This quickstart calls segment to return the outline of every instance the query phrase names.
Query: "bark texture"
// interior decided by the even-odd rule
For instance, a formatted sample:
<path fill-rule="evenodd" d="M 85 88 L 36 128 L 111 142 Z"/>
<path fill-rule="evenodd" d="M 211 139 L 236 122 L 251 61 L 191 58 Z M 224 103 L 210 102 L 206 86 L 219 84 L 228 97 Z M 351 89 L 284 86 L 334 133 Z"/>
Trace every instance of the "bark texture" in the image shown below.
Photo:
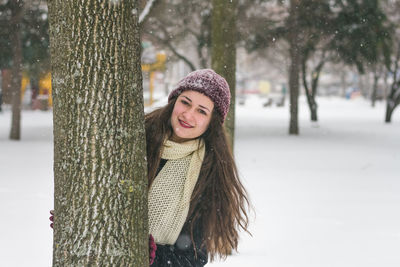
<path fill-rule="evenodd" d="M 11 96 L 12 112 L 11 129 L 9 138 L 12 140 L 20 140 L 20 132 L 21 110 L 21 91 L 22 69 L 22 50 L 21 29 L 21 25 L 23 13 L 23 2 L 16 0 L 10 0 L 11 12 L 11 21 L 10 25 L 12 29 L 11 32 L 11 38 L 13 57 L 13 64 L 11 72 Z"/>
<path fill-rule="evenodd" d="M 211 53 L 212 59 L 212 68 L 219 74 L 225 78 L 229 85 L 231 94 L 230 109 L 224 124 L 227 131 L 230 137 L 231 144 L 233 149 L 234 142 L 235 120 L 235 105 L 236 63 L 236 20 L 237 0 L 226 1 L 214 0 L 212 2 L 213 6 L 212 13 L 212 49 Z"/>
<path fill-rule="evenodd" d="M 55 211 L 53 257 L 53 266 L 148 266 L 147 184 L 147 174 L 142 85 L 140 62 L 140 47 L 137 2 L 133 0 L 117 1 L 88 0 L 84 1 L 62 0 L 48 0 L 49 9 L 54 113 L 54 166 L 55 192 L 54 205 Z"/>

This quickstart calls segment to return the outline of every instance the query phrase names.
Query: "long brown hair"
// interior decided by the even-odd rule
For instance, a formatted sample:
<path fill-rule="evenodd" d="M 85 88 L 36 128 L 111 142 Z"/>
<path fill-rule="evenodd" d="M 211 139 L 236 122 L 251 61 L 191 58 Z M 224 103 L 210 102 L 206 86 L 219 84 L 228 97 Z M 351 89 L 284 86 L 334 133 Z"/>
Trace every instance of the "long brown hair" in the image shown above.
<path fill-rule="evenodd" d="M 217 256 L 224 258 L 231 253 L 232 249 L 237 249 L 240 228 L 248 232 L 247 228 L 249 220 L 247 213 L 248 207 L 250 206 L 246 191 L 239 179 L 237 168 L 233 158 L 232 151 L 228 142 L 226 133 L 221 121 L 221 116 L 214 110 L 212 114 L 211 120 L 208 128 L 202 136 L 206 147 L 206 152 L 197 183 L 192 194 L 189 213 L 191 219 L 191 233 L 193 242 L 193 225 L 199 221 L 202 225 L 204 241 L 202 245 L 206 246 L 211 262 Z M 175 97 L 165 106 L 150 113 L 145 116 L 149 186 L 150 187 L 155 178 L 160 161 L 162 145 L 165 137 L 170 137 L 172 134 L 170 119 L 176 99 Z"/>

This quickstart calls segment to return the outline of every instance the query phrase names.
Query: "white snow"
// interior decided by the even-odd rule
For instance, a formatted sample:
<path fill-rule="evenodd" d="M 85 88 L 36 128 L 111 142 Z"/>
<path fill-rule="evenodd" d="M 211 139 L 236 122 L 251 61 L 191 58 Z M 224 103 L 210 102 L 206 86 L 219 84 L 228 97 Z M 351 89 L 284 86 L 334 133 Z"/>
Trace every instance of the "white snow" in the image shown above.
<path fill-rule="evenodd" d="M 224 262 L 217 262 L 207 265 L 217 267 L 269 266 L 276 267 L 400 267 L 400 110 L 395 110 L 391 124 L 384 124 L 384 103 L 378 103 L 376 108 L 370 108 L 370 103 L 361 99 L 347 100 L 336 98 L 319 99 L 319 124 L 310 123 L 308 109 L 303 97 L 300 102 L 300 136 L 288 136 L 289 116 L 288 107 L 280 108 L 275 107 L 263 108 L 260 99 L 255 97 L 248 99 L 245 106 L 237 106 L 237 124 L 235 153 L 238 166 L 256 212 L 250 227 L 253 237 L 243 233 L 239 247 L 239 253 L 235 253 Z M 0 212 L 1 216 L 0 239 L 0 266 L 50 266 L 52 254 L 52 231 L 49 225 L 49 210 L 53 208 L 53 187 L 52 164 L 53 159 L 52 128 L 52 112 L 26 111 L 22 112 L 22 141 L 8 141 L 11 114 L 10 110 L 0 113 Z"/>

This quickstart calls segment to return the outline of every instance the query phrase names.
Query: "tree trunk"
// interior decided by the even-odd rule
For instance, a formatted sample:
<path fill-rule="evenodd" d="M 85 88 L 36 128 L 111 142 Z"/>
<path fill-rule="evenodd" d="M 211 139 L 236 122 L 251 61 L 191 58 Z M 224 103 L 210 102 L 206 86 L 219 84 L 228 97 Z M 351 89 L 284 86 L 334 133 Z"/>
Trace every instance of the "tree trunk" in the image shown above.
<path fill-rule="evenodd" d="M 385 118 L 385 122 L 387 123 L 391 123 L 391 117 L 394 109 L 393 108 L 390 103 L 392 102 L 388 101 L 386 108 Z"/>
<path fill-rule="evenodd" d="M 316 98 L 319 80 L 322 69 L 325 63 L 325 61 L 323 58 L 313 71 L 311 75 L 312 82 L 311 84 L 312 98 L 311 96 L 312 101 L 310 106 L 311 112 L 311 121 L 318 121 L 318 114 L 317 116 L 318 105 L 316 101 Z"/>
<path fill-rule="evenodd" d="M 400 43 L 398 43 L 397 46 L 397 50 L 396 57 L 394 63 L 394 67 L 392 71 L 393 75 L 393 81 L 391 87 L 390 93 L 387 97 L 387 105 L 385 117 L 385 121 L 386 123 L 390 123 L 391 121 L 391 117 L 394 110 L 400 103 L 400 80 L 398 76 L 399 65 L 400 55 Z"/>
<path fill-rule="evenodd" d="M 372 89 L 371 100 L 371 106 L 374 107 L 375 107 L 375 104 L 377 96 L 377 92 L 378 82 L 379 76 L 376 69 L 374 71 L 374 80 Z"/>
<path fill-rule="evenodd" d="M 21 29 L 21 25 L 23 12 L 22 1 L 12 0 L 11 3 L 11 21 L 10 26 L 12 27 L 11 34 L 11 41 L 13 56 L 13 65 L 11 71 L 11 96 L 12 112 L 11 129 L 9 138 L 12 140 L 20 140 L 20 133 L 21 111 L 21 91 L 22 69 L 22 50 Z"/>
<path fill-rule="evenodd" d="M 207 68 L 207 57 L 208 56 L 204 55 L 203 50 L 204 46 L 200 44 L 199 45 L 200 41 L 198 41 L 197 49 L 197 53 L 198 55 L 199 61 L 201 68 Z"/>
<path fill-rule="evenodd" d="M 55 211 L 53 257 L 53 266 L 148 266 L 147 179 L 142 82 L 140 60 L 140 47 L 138 17 L 138 4 L 135 0 L 117 1 L 107 1 L 93 0 L 84 1 L 62 0 L 48 0 L 49 9 L 54 117 L 54 205 Z"/>
<path fill-rule="evenodd" d="M 229 134 L 232 148 L 233 150 L 234 144 L 235 118 L 235 96 L 236 74 L 235 76 L 236 68 L 236 20 L 237 0 L 226 1 L 214 0 L 212 2 L 213 6 L 212 15 L 212 35 L 211 39 L 212 45 L 211 58 L 212 68 L 226 79 L 229 85 L 231 94 L 230 110 L 225 121 L 225 128 Z"/>
<path fill-rule="evenodd" d="M 316 121 L 318 120 L 317 113 L 317 104 L 315 99 L 315 95 L 313 95 L 309 92 L 309 88 L 305 87 L 306 95 L 308 104 L 310 111 L 310 117 L 311 121 Z"/>
<path fill-rule="evenodd" d="M 33 74 L 30 78 L 30 81 L 32 93 L 31 98 L 31 105 L 32 107 L 35 100 L 36 100 L 39 93 L 39 83 L 40 77 L 36 72 L 34 76 Z"/>
<path fill-rule="evenodd" d="M 390 72 L 386 71 L 384 73 L 384 81 L 383 79 L 384 84 L 383 99 L 386 99 L 388 94 L 387 92 L 388 90 L 389 85 L 388 84 L 388 79 L 389 73 Z"/>
<path fill-rule="evenodd" d="M 311 87 L 310 89 L 307 80 L 307 56 L 306 58 L 304 54 L 301 61 L 302 77 L 304 89 L 306 93 L 307 100 L 310 111 L 311 117 L 311 121 L 316 121 L 318 120 L 317 111 L 318 106 L 315 98 L 316 98 L 317 91 L 320 74 L 325 63 L 324 56 L 323 54 L 323 57 L 319 63 L 311 73 Z"/>
<path fill-rule="evenodd" d="M 290 51 L 290 55 L 291 61 L 289 69 L 289 80 L 290 102 L 290 115 L 289 134 L 294 135 L 299 135 L 298 118 L 298 107 L 299 85 L 299 75 L 300 53 L 298 45 L 299 41 L 299 35 L 297 27 L 298 15 L 298 10 L 299 0 L 290 0 L 290 4 L 289 25 L 290 27 L 288 39 L 289 38 Z"/>
<path fill-rule="evenodd" d="M 393 80 L 389 95 L 387 96 L 386 103 L 386 108 L 385 121 L 386 123 L 390 123 L 392 119 L 392 115 L 394 110 L 400 103 L 400 80 L 398 76 L 400 57 L 400 42 L 397 43 L 397 48 L 396 57 L 394 61 L 394 64 L 392 72 L 393 74 Z"/>
<path fill-rule="evenodd" d="M 400 103 L 400 81 L 398 81 L 393 83 L 390 95 L 388 96 L 387 101 L 386 109 L 385 120 L 386 123 L 390 123 L 393 112 Z"/>
<path fill-rule="evenodd" d="M 342 68 L 339 71 L 340 75 L 340 79 L 341 89 L 340 96 L 344 98 L 346 97 L 347 86 L 346 77 L 347 72 Z"/>

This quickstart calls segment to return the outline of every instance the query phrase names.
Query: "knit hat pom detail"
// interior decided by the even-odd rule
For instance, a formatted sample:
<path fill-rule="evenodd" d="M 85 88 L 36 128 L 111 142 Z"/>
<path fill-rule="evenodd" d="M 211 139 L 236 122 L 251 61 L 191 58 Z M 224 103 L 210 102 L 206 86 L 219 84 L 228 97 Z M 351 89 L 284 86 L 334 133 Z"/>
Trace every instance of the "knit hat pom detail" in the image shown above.
<path fill-rule="evenodd" d="M 209 97 L 214 103 L 214 108 L 218 111 L 222 118 L 223 123 L 225 119 L 229 110 L 230 100 L 230 91 L 229 86 L 225 79 L 221 76 L 211 69 L 201 69 L 190 73 L 178 83 L 176 88 L 171 92 L 168 98 L 168 101 L 180 95 L 183 91 L 191 90 L 199 92 Z"/>

